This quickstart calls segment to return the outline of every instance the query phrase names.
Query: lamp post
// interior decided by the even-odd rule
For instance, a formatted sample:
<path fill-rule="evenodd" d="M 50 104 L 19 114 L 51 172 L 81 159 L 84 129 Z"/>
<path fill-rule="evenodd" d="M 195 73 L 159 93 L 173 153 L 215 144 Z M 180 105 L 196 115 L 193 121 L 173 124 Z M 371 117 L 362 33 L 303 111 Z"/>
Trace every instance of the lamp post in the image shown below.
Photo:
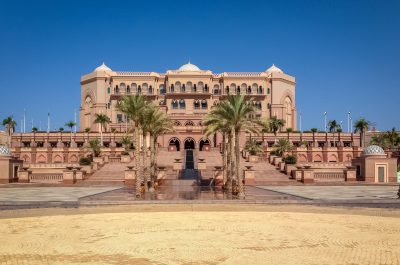
<path fill-rule="evenodd" d="M 350 110 L 347 115 L 348 125 L 348 133 L 352 132 L 351 131 L 350 126 L 350 118 L 351 120 L 350 114 L 351 116 Z"/>
<path fill-rule="evenodd" d="M 301 133 L 302 131 L 302 113 L 300 110 L 299 115 L 299 127 Z"/>
<path fill-rule="evenodd" d="M 324 112 L 324 118 L 325 126 L 324 124 L 325 128 L 325 132 L 327 132 L 327 112 Z"/>

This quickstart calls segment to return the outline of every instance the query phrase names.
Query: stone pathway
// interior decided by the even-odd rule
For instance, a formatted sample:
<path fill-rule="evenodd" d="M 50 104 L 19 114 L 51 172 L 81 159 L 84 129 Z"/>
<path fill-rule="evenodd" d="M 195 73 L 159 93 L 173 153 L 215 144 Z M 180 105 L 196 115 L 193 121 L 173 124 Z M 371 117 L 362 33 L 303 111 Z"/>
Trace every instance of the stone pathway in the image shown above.
<path fill-rule="evenodd" d="M 398 196 L 397 197 L 398 186 L 308 186 L 305 185 L 301 186 L 258 186 L 260 188 L 271 191 L 279 192 L 292 195 L 314 200 L 346 201 L 350 200 L 354 201 L 377 200 L 396 200 Z M 397 201 L 400 203 L 400 200 Z"/>

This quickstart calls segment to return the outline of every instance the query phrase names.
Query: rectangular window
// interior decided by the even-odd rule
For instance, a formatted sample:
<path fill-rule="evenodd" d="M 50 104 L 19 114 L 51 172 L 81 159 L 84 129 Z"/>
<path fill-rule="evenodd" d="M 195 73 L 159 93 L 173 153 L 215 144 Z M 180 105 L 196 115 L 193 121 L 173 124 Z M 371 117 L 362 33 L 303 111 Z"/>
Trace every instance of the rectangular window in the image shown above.
<path fill-rule="evenodd" d="M 385 167 L 381 166 L 379 166 L 378 169 L 378 182 L 385 182 Z"/>
<path fill-rule="evenodd" d="M 121 114 L 117 114 L 117 121 L 118 123 L 122 123 L 123 121 L 123 115 Z"/>

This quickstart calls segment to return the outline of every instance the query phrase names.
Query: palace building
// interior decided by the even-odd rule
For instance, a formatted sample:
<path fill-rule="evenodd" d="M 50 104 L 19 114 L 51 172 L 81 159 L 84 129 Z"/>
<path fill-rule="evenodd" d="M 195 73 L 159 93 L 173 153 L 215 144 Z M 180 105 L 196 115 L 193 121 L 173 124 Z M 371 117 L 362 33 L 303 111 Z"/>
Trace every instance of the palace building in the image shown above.
<path fill-rule="evenodd" d="M 217 102 L 224 99 L 229 95 L 241 94 L 253 99 L 257 117 L 268 117 L 275 116 L 284 120 L 286 128 L 296 129 L 295 78 L 285 73 L 274 65 L 262 72 L 232 72 L 214 73 L 209 70 L 202 70 L 190 62 L 183 65 L 176 70 L 169 70 L 164 73 L 150 72 L 126 72 L 114 71 L 108 67 L 104 63 L 89 74 L 82 76 L 81 85 L 80 131 L 88 127 L 92 131 L 99 131 L 99 125 L 93 123 L 96 114 L 105 114 L 112 120 L 107 129 L 109 131 L 125 132 L 128 128 L 128 122 L 124 114 L 116 111 L 116 104 L 124 95 L 142 94 L 146 96 L 166 112 L 173 121 L 175 126 L 175 133 L 162 136 L 159 143 L 161 147 L 175 146 L 178 150 L 184 147 L 196 149 L 200 149 L 204 143 L 217 147 L 220 140 L 216 134 L 212 139 L 203 139 L 201 120 Z"/>

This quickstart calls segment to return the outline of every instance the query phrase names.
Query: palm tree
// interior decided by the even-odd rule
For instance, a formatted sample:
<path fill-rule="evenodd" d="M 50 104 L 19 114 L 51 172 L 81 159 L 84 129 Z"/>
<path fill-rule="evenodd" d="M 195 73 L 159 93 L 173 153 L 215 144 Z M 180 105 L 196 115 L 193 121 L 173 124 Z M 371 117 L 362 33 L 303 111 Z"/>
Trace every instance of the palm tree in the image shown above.
<path fill-rule="evenodd" d="M 336 120 L 332 120 L 328 122 L 328 124 L 329 132 L 333 133 L 333 139 L 334 145 L 336 148 L 335 133 L 340 126 L 337 122 Z"/>
<path fill-rule="evenodd" d="M 272 116 L 269 121 L 269 125 L 271 130 L 274 134 L 275 138 L 275 143 L 277 140 L 277 132 L 281 130 L 284 126 L 285 125 L 285 121 L 281 119 L 279 119 L 275 116 Z"/>
<path fill-rule="evenodd" d="M 93 153 L 94 157 L 98 157 L 100 153 L 100 144 L 98 139 L 94 139 L 89 141 L 89 146 Z"/>
<path fill-rule="evenodd" d="M 121 138 L 121 143 L 124 147 L 126 152 L 127 151 L 129 150 L 129 148 L 130 144 L 131 146 L 132 141 L 130 136 L 128 135 L 127 135 Z"/>
<path fill-rule="evenodd" d="M 277 155 L 281 157 L 287 152 L 290 150 L 292 146 L 289 140 L 282 138 L 283 139 L 279 139 L 274 145 L 274 151 Z"/>
<path fill-rule="evenodd" d="M 389 145 L 390 145 L 386 134 L 378 133 L 380 134 L 375 134 L 371 137 L 370 144 L 377 145 L 385 149 L 389 147 Z"/>
<path fill-rule="evenodd" d="M 106 125 L 110 123 L 111 121 L 109 117 L 105 114 L 99 113 L 101 114 L 97 114 L 96 112 L 94 123 L 96 124 L 100 124 L 100 135 L 101 140 L 100 143 L 102 147 L 103 143 L 103 127 L 106 131 Z"/>
<path fill-rule="evenodd" d="M 6 127 L 6 129 L 8 137 L 8 147 L 11 147 L 11 137 L 14 131 L 17 124 L 13 119 L 13 118 L 14 117 L 10 116 L 3 120 L 3 121 L 2 125 Z"/>
<path fill-rule="evenodd" d="M 77 124 L 73 121 L 70 121 L 68 122 L 64 125 L 70 128 L 70 133 L 71 137 L 70 141 L 72 144 L 72 135 L 73 127 Z"/>
<path fill-rule="evenodd" d="M 167 117 L 165 113 L 161 111 L 158 107 L 152 104 L 148 104 L 144 111 L 142 113 L 141 121 L 143 125 L 143 130 L 149 134 L 150 138 L 150 167 L 148 171 L 149 175 L 150 183 L 150 191 L 154 191 L 154 185 L 157 178 L 157 167 L 156 158 L 158 150 L 157 145 L 157 141 L 159 136 L 163 134 L 168 133 L 173 131 L 173 124 L 171 120 Z"/>
<path fill-rule="evenodd" d="M 313 146 L 316 147 L 318 146 L 315 146 L 315 133 L 319 130 L 316 128 L 311 128 L 310 131 L 312 132 L 313 136 Z"/>
<path fill-rule="evenodd" d="M 400 137 L 398 133 L 397 133 L 395 128 L 392 128 L 392 130 L 385 133 L 386 138 L 389 144 L 392 149 L 396 147 L 400 144 Z"/>
<path fill-rule="evenodd" d="M 134 130 L 135 138 L 134 136 L 135 156 L 135 164 L 137 172 L 136 177 L 136 197 L 141 197 L 141 180 L 143 176 L 143 170 L 141 162 L 140 130 L 141 130 L 140 117 L 142 113 L 146 106 L 146 101 L 143 95 L 137 94 L 130 96 L 125 96 L 122 100 L 118 102 L 117 106 L 117 110 L 118 110 L 126 114 L 129 119 L 134 122 L 134 126 L 135 126 Z"/>
<path fill-rule="evenodd" d="M 238 190 L 238 194 L 240 198 L 244 198 L 243 176 L 239 174 L 240 168 L 240 151 L 239 140 L 241 131 L 249 131 L 258 133 L 257 122 L 251 118 L 252 114 L 254 113 L 254 109 L 253 105 L 251 101 L 246 101 L 244 95 L 235 95 L 233 96 L 228 96 L 227 100 L 221 102 L 210 111 L 210 115 L 225 121 L 227 126 L 229 126 L 233 137 L 234 141 L 231 140 L 231 150 L 234 150 L 235 164 L 235 170 L 234 174 L 236 183 Z"/>
<path fill-rule="evenodd" d="M 360 133 L 360 137 L 361 147 L 364 147 L 365 143 L 365 133 L 369 128 L 372 124 L 364 118 L 360 118 L 354 122 L 354 126 L 355 130 L 354 131 L 355 133 L 359 132 Z"/>
<path fill-rule="evenodd" d="M 231 130 L 229 126 L 225 120 L 222 120 L 218 117 L 213 116 L 215 115 L 210 114 L 205 117 L 203 124 L 205 127 L 205 136 L 208 137 L 213 134 L 220 132 L 223 138 L 222 141 L 222 155 L 223 167 L 222 165 L 223 171 L 223 188 L 231 192 L 232 190 L 232 175 L 234 171 L 234 162 L 232 158 L 232 154 L 230 141 L 232 140 L 231 134 Z"/>

